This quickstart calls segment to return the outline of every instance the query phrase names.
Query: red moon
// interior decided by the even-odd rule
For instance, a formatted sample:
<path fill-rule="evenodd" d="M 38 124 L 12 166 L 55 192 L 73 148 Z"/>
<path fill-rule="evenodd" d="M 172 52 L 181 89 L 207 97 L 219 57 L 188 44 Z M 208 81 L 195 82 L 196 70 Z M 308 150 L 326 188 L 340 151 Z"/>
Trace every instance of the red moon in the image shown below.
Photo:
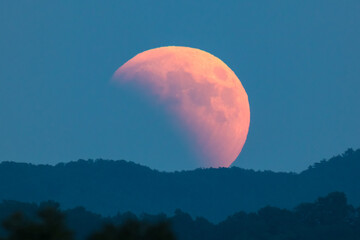
<path fill-rule="evenodd" d="M 147 95 L 149 100 L 155 103 L 174 119 L 175 127 L 180 129 L 186 136 L 193 153 L 194 167 L 229 167 L 239 155 L 247 138 L 250 122 L 250 111 L 247 93 L 234 72 L 220 59 L 202 50 L 186 47 L 170 46 L 151 49 L 137 55 L 120 67 L 114 74 L 112 80 L 120 87 L 130 83 L 134 85 L 139 95 Z"/>

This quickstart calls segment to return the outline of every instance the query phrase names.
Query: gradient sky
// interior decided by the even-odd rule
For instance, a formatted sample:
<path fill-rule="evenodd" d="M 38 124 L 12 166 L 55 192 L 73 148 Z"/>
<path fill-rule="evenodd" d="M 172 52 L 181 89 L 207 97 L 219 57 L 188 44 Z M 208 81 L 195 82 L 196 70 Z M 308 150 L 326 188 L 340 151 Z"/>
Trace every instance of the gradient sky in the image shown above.
<path fill-rule="evenodd" d="M 118 102 L 120 98 L 108 81 L 116 69 L 139 52 L 152 48 L 171 45 L 195 47 L 207 51 L 223 60 L 238 76 L 246 90 L 250 101 L 251 121 L 248 139 L 234 166 L 281 171 L 301 171 L 310 164 L 343 152 L 349 147 L 360 148 L 360 94 L 360 4 L 359 0 L 339 1 L 237 1 L 134 1 L 63 1 L 56 3 L 49 1 L 0 1 L 0 161 L 16 161 L 38 163 L 53 163 L 70 161 L 80 158 L 102 158 L 122 159 L 121 148 L 126 146 L 126 140 L 135 136 L 126 136 L 121 128 L 123 121 L 118 108 L 131 108 L 131 103 Z M 154 124 L 152 128 L 157 129 L 161 124 Z"/>

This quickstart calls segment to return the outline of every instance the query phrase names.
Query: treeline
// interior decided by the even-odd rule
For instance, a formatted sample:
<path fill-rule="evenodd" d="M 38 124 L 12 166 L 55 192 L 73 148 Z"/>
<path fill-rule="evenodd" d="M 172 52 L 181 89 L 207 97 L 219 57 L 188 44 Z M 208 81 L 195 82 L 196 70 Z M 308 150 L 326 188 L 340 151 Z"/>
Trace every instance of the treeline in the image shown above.
<path fill-rule="evenodd" d="M 87 211 L 82 207 L 61 211 L 58 204 L 53 202 L 45 202 L 39 205 L 22 203 L 11 201 L 5 201 L 0 206 L 0 216 L 2 223 L 1 240 L 39 240 L 43 239 L 60 240 L 86 239 L 87 240 L 144 239 L 170 240 L 174 239 L 185 240 L 233 240 L 237 239 L 242 240 L 309 240 L 316 239 L 337 240 L 360 239 L 360 209 L 348 204 L 345 194 L 340 192 L 334 192 L 311 203 L 302 203 L 292 210 L 283 209 L 267 206 L 254 213 L 238 212 L 216 225 L 203 218 L 194 218 L 178 209 L 173 216 L 144 214 L 139 217 L 130 213 L 118 214 L 112 217 L 104 217 Z"/>
<path fill-rule="evenodd" d="M 58 206 L 54 205 L 52 206 L 47 204 L 38 209 L 34 218 L 30 218 L 19 212 L 14 213 L 3 221 L 3 227 L 5 231 L 5 236 L 0 240 L 74 240 L 74 232 L 68 228 L 65 219 L 65 214 L 59 210 Z M 93 232 L 85 238 L 89 240 L 114 240 L 119 239 L 138 240 L 172 240 L 176 238 L 171 230 L 168 222 L 159 222 L 153 223 L 142 221 L 135 219 L 129 219 L 119 226 L 112 223 L 104 223 L 102 229 Z M 86 219 L 81 219 L 83 220 L 82 224 L 86 223 Z"/>
<path fill-rule="evenodd" d="M 0 200 L 10 199 L 25 202 L 42 202 L 50 199 L 60 203 L 63 208 L 73 208 L 80 205 L 91 211 L 106 215 L 110 215 L 117 211 L 123 212 L 130 211 L 138 215 L 144 212 L 155 214 L 163 212 L 170 216 L 178 207 L 193 216 L 203 216 L 214 222 L 218 222 L 237 211 L 243 210 L 247 212 L 256 211 L 262 207 L 268 205 L 290 209 L 302 202 L 312 201 L 319 196 L 323 196 L 331 192 L 338 191 L 345 192 L 350 203 L 354 205 L 360 205 L 360 188 L 358 184 L 360 168 L 360 149 L 355 151 L 350 149 L 343 154 L 314 165 L 301 173 L 277 173 L 269 171 L 256 171 L 237 168 L 197 169 L 192 171 L 170 172 L 161 172 L 126 161 L 96 160 L 82 160 L 66 163 L 61 163 L 54 166 L 7 162 L 0 163 Z"/>

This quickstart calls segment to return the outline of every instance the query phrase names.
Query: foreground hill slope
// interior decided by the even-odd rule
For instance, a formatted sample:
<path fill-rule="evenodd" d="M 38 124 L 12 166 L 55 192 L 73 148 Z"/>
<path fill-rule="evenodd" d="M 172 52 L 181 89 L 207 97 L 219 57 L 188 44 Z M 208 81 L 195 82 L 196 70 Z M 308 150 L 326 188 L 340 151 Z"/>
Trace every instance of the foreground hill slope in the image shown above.
<path fill-rule="evenodd" d="M 110 217 L 104 217 L 86 210 L 82 207 L 73 208 L 61 212 L 59 204 L 52 202 L 43 202 L 39 204 L 10 201 L 3 201 L 0 205 L 0 229 L 0 238 L 4 240 L 25 239 L 49 239 L 74 240 L 139 239 L 174 240 L 174 236 L 179 240 L 197 240 L 201 239 L 212 240 L 232 240 L 236 239 L 269 240 L 291 239 L 296 240 L 317 240 L 321 239 L 332 240 L 360 240 L 360 209 L 348 204 L 346 196 L 340 192 L 333 192 L 324 197 L 320 197 L 314 203 L 302 203 L 290 210 L 277 208 L 268 206 L 251 213 L 237 212 L 217 224 L 212 223 L 204 218 L 193 218 L 188 214 L 178 209 L 173 216 L 167 216 L 163 214 L 155 215 L 143 214 L 138 217 L 131 213 L 117 214 Z M 151 228 L 156 231 L 149 231 Z"/>
<path fill-rule="evenodd" d="M 0 200 L 14 200 L 26 202 L 37 202 L 49 200 L 57 201 L 65 208 L 83 206 L 92 211 L 103 214 L 109 215 L 119 212 L 131 211 L 137 214 L 144 212 L 155 214 L 161 212 L 172 214 L 178 207 L 194 216 L 203 216 L 212 221 L 219 221 L 238 211 L 254 211 L 266 205 L 284 208 L 291 208 L 303 201 L 313 201 L 318 197 L 334 191 L 342 191 L 348 196 L 349 202 L 356 205 L 360 205 L 360 187 L 359 183 L 360 163 L 360 149 L 356 151 L 350 149 L 343 154 L 316 164 L 299 174 L 291 173 L 277 173 L 269 171 L 262 172 L 237 168 L 207 169 L 167 173 L 158 171 L 126 161 L 94 160 L 81 160 L 74 162 L 57 164 L 56 166 L 6 162 L 0 163 Z"/>

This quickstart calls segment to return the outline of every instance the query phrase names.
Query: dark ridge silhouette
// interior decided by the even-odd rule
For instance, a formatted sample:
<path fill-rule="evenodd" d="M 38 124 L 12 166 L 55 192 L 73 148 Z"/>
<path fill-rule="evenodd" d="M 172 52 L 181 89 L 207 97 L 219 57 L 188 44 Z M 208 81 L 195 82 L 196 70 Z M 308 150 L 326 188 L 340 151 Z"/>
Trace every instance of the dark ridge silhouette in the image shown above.
<path fill-rule="evenodd" d="M 205 217 L 211 221 L 216 222 L 237 211 L 255 211 L 265 205 L 290 209 L 301 202 L 313 201 L 318 197 L 334 191 L 340 191 L 346 193 L 351 204 L 360 205 L 360 186 L 357 182 L 360 170 L 360 150 L 349 149 L 343 154 L 313 165 L 301 173 L 277 173 L 269 171 L 260 171 L 246 170 L 238 168 L 198 169 L 192 171 L 170 172 L 160 172 L 140 165 L 125 161 L 97 160 L 81 160 L 74 162 L 58 164 L 54 166 L 46 165 L 36 165 L 24 163 L 4 162 L 0 163 L 0 200 L 13 200 L 38 203 L 42 201 L 53 200 L 60 203 L 65 209 L 80 206 L 103 215 L 108 215 L 118 212 L 130 211 L 137 215 L 146 212 L 152 214 L 162 213 L 171 214 L 178 208 L 189 213 L 192 217 L 200 216 Z"/>
<path fill-rule="evenodd" d="M 345 194 L 340 192 L 332 192 L 325 197 L 321 197 L 311 203 L 302 203 L 290 210 L 267 206 L 255 212 L 247 213 L 242 211 L 231 215 L 218 224 L 214 224 L 203 218 L 193 218 L 188 214 L 178 209 L 173 216 L 167 216 L 163 214 L 155 215 L 143 214 L 140 218 L 130 213 L 118 214 L 112 217 L 104 217 L 90 212 L 81 207 L 64 211 L 59 211 L 59 205 L 53 202 L 44 202 L 39 205 L 8 201 L 0 203 L 0 209 L 12 209 L 13 212 L 8 211 L 8 215 L 1 215 L 0 220 L 3 224 L 0 234 L 0 240 L 46 240 L 73 240 L 128 240 L 196 240 L 200 239 L 211 240 L 231 240 L 235 239 L 270 240 L 284 239 L 289 240 L 317 240 L 321 239 L 332 240 L 355 240 L 360 239 L 360 209 L 348 204 Z"/>
<path fill-rule="evenodd" d="M 60 211 L 57 204 L 50 205 L 48 204 L 45 206 L 40 206 L 37 210 L 36 215 L 31 218 L 27 217 L 21 212 L 16 212 L 11 215 L 3 221 L 3 227 L 6 232 L 5 233 L 6 239 L 13 240 L 50 240 L 48 239 L 57 240 L 73 240 L 73 234 L 66 226 L 64 216 Z"/>
<path fill-rule="evenodd" d="M 166 222 L 161 222 L 154 224 L 149 224 L 148 222 L 135 220 L 128 220 L 124 224 L 117 226 L 113 224 L 107 224 L 99 231 L 89 236 L 87 240 L 115 240 L 113 239 L 125 240 L 129 239 L 130 240 L 175 240 L 175 236 L 171 230 L 169 224 Z"/>
<path fill-rule="evenodd" d="M 166 218 L 162 221 L 157 221 L 139 220 L 128 215 L 122 215 L 122 219 L 120 224 L 116 225 L 114 224 L 119 221 L 118 216 L 108 219 L 104 218 L 89 212 L 82 208 L 73 209 L 65 212 L 61 212 L 57 203 L 50 202 L 42 203 L 39 207 L 33 204 L 27 204 L 16 202 L 8 202 L 1 203 L 3 209 L 9 206 L 13 208 L 14 212 L 5 218 L 1 218 L 2 224 L 1 240 L 71 240 L 75 239 L 104 240 L 175 240 L 175 236 L 171 229 L 169 222 Z M 70 230 L 69 225 L 76 231 L 76 234 Z M 72 221 L 76 218 L 76 222 Z"/>

